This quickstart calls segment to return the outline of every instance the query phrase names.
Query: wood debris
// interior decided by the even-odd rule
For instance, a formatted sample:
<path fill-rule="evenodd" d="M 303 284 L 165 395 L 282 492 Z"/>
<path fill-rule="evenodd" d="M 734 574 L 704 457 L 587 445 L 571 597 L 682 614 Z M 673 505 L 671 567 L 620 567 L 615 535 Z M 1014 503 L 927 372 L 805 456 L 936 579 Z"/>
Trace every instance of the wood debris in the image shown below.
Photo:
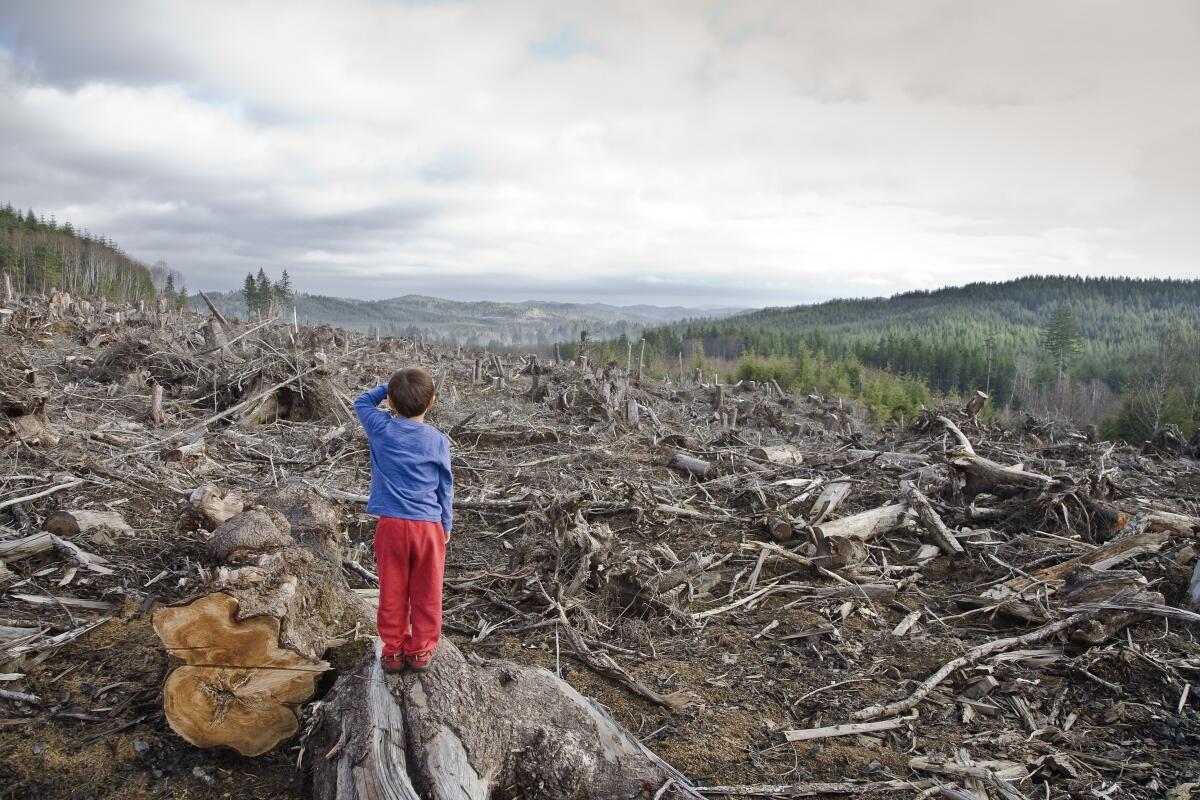
<path fill-rule="evenodd" d="M 97 304 L 82 315 L 33 297 L 10 300 L 0 351 L 0 449 L 5 460 L 0 499 L 0 775 L 22 795 L 107 797 L 123 787 L 216 799 L 245 784 L 247 796 L 352 797 L 343 776 L 400 796 L 524 796 L 574 796 L 593 774 L 590 797 L 1106 797 L 1169 797 L 1200 781 L 1195 597 L 1200 597 L 1200 466 L 1170 430 L 1143 449 L 1108 444 L 1053 422 L 1035 421 L 1037 437 L 985 423 L 980 395 L 873 434 L 858 410 L 833 398 L 789 396 L 773 384 L 724 385 L 703 373 L 656 381 L 631 353 L 626 366 L 432 347 L 413 340 Z M 349 407 L 353 397 L 410 363 L 431 369 L 441 390 L 431 421 L 452 436 L 458 501 L 446 572 L 444 670 L 424 678 L 384 679 L 373 656 L 371 597 L 377 593 L 365 442 Z M 83 748 L 108 740 L 129 758 L 100 766 L 61 752 L 51 772 L 35 746 L 69 741 Z M 412 746 L 398 750 L 365 732 L 387 728 Z M 627 770 L 604 772 L 599 754 L 618 752 Z M 563 736 L 574 737 L 574 768 L 564 762 Z M 464 686 L 471 703 L 440 703 Z M 214 744 L 252 756 L 231 762 Z"/>

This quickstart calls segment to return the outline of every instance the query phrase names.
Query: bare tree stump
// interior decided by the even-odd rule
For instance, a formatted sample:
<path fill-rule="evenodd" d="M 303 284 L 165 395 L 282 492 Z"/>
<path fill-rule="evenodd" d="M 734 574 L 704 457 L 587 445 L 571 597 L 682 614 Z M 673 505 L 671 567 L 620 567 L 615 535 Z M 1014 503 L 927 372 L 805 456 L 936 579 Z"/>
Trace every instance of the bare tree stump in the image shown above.
<path fill-rule="evenodd" d="M 965 407 L 965 411 L 970 418 L 976 419 L 985 406 L 990 396 L 983 391 L 977 390 L 970 398 Z"/>
<path fill-rule="evenodd" d="M 320 800 L 366 800 L 370 798 L 397 798 L 403 800 L 486 800 L 503 792 L 505 796 L 556 798 L 650 798 L 672 779 L 686 796 L 699 798 L 685 778 L 643 746 L 602 709 L 545 669 L 522 666 L 509 662 L 468 659 L 450 641 L 443 641 L 427 673 L 387 676 L 373 655 L 338 681 L 323 703 L 308 740 L 314 756 L 313 795 Z"/>
<path fill-rule="evenodd" d="M 347 637 L 373 632 L 373 611 L 348 587 L 342 574 L 340 554 L 330 546 L 336 537 L 336 514 L 310 488 L 289 487 L 262 498 L 267 505 L 231 517 L 216 529 L 208 544 L 209 555 L 222 566 L 205 594 L 183 604 L 157 609 L 152 623 L 167 650 L 180 664 L 170 672 L 163 689 L 164 714 L 172 729 L 192 744 L 202 747 L 227 746 L 247 756 L 263 754 L 296 733 L 299 727 L 298 707 L 313 695 L 319 675 L 330 667 L 322 658 L 329 648 L 345 643 Z"/>
<path fill-rule="evenodd" d="M 167 424 L 167 419 L 163 409 L 163 388 L 160 384 L 156 383 L 152 386 L 151 406 L 148 413 L 148 417 L 151 423 L 156 426 L 161 426 Z"/>

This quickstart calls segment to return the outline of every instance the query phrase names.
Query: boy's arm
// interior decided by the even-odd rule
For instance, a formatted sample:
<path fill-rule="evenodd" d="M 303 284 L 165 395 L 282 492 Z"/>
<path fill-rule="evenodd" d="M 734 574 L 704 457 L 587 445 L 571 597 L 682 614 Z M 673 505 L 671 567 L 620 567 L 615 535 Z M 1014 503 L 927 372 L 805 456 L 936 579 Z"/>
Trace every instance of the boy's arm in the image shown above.
<path fill-rule="evenodd" d="M 368 435 L 379 431 L 390 419 L 388 414 L 377 407 L 387 395 L 387 385 L 385 384 L 365 392 L 357 397 L 354 402 L 355 411 Z"/>
<path fill-rule="evenodd" d="M 448 539 L 452 528 L 453 477 L 450 458 L 450 450 L 448 441 L 443 438 L 443 448 L 441 458 L 439 462 L 439 482 L 437 490 L 437 496 L 441 511 L 443 529 Z"/>

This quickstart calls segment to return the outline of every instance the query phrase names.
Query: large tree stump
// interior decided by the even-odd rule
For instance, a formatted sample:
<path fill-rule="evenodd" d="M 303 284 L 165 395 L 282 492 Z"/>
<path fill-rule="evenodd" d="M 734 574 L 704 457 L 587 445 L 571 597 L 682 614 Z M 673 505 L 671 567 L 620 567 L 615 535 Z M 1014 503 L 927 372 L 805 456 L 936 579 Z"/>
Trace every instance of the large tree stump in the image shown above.
<path fill-rule="evenodd" d="M 315 797 L 345 800 L 376 798 L 467 800 L 515 796 L 526 798 L 651 798 L 670 781 L 678 788 L 660 796 L 700 798 L 681 775 L 639 743 L 604 711 L 547 670 L 464 656 L 451 641 L 443 640 L 428 673 L 386 676 L 375 653 L 340 678 L 321 704 L 309 736 Z M 373 611 L 348 587 L 342 573 L 336 512 L 308 486 L 290 486 L 259 498 L 259 504 L 221 523 L 209 541 L 209 556 L 220 565 L 208 592 L 184 604 L 157 610 L 153 627 L 178 662 L 164 684 L 164 712 L 172 729 L 200 747 L 228 746 L 247 756 L 267 752 L 299 731 L 299 707 L 313 696 L 320 674 L 329 669 L 326 652 L 360 633 L 373 633 Z M 653 588 L 660 591 L 713 563 L 712 556 L 689 559 L 661 576 Z"/>
<path fill-rule="evenodd" d="M 502 661 L 482 661 L 464 656 L 453 643 L 443 640 L 428 672 L 387 676 L 374 654 L 339 680 L 323 702 L 307 741 L 313 758 L 313 795 L 320 800 L 364 800 L 383 797 L 404 800 L 486 800 L 491 797 L 623 799 L 652 797 L 671 780 L 679 789 L 668 797 L 699 797 L 681 775 L 638 742 L 602 709 L 549 671 Z"/>
<path fill-rule="evenodd" d="M 171 671 L 164 686 L 164 711 L 170 727 L 191 743 L 201 747 L 228 746 L 245 755 L 261 755 L 296 733 L 299 727 L 298 707 L 314 695 L 317 677 L 330 666 L 322 659 L 328 649 L 360 634 L 373 633 L 372 610 L 346 584 L 336 546 L 337 518 L 331 507 L 308 487 L 289 487 L 260 499 L 263 504 L 225 520 L 214 532 L 208 544 L 209 556 L 220 565 L 208 592 L 184 604 L 159 609 L 154 616 L 154 628 L 170 653 L 181 663 Z"/>

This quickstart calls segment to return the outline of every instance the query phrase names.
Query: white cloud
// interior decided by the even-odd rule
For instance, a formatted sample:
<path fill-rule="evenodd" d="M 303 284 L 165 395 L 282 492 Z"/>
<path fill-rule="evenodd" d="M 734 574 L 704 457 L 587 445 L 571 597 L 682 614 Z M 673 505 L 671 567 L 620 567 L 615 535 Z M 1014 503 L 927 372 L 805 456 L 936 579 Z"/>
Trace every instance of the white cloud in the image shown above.
<path fill-rule="evenodd" d="M 235 285 L 248 268 L 289 269 L 303 290 L 373 296 L 411 291 L 457 297 L 563 297 L 628 301 L 782 303 L 1050 271 L 1194 275 L 1200 235 L 1191 222 L 1200 188 L 1200 156 L 1192 145 L 1199 124 L 1200 14 L 1186 1 L 1139 7 L 1117 2 L 832 4 L 810 2 L 402 3 L 355 0 L 333 8 L 320 2 L 275 3 L 14 3 L 0 19 L 0 118 L 0 197 L 102 230 L 148 261 L 164 258 L 203 289 Z"/>

